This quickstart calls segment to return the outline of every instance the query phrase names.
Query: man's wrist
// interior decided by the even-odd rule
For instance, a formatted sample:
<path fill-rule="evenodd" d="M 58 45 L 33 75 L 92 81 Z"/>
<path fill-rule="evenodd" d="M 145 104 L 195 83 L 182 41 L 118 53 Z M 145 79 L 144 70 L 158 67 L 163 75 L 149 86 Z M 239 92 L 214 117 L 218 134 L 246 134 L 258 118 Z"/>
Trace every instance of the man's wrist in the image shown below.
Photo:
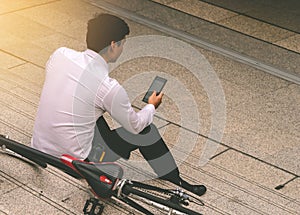
<path fill-rule="evenodd" d="M 151 112 L 155 112 L 155 108 L 156 109 L 154 105 L 152 104 L 148 104 L 144 107 L 151 110 L 153 111 Z"/>

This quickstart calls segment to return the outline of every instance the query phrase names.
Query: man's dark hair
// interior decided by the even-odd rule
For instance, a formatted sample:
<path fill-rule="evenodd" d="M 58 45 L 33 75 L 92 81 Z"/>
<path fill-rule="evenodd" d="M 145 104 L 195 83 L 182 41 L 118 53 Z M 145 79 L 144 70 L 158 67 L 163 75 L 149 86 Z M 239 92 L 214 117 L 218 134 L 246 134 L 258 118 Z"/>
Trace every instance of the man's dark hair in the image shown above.
<path fill-rule="evenodd" d="M 126 22 L 118 17 L 108 14 L 99 14 L 94 18 L 88 21 L 88 26 L 86 40 L 87 44 L 87 48 L 97 52 L 99 53 L 102 50 L 108 46 L 109 46 L 112 41 L 118 42 L 125 38 L 125 36 L 129 34 L 129 28 Z"/>

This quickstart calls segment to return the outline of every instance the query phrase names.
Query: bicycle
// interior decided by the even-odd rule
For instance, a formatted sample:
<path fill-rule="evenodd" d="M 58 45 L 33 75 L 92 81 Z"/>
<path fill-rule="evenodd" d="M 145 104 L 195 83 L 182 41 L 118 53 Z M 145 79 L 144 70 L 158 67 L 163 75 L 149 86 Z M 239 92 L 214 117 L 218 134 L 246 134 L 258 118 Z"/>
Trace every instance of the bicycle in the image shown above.
<path fill-rule="evenodd" d="M 27 146 L 10 139 L 6 136 L 0 135 L 0 145 L 3 151 L 9 154 L 24 158 L 26 158 L 40 166 L 46 168 L 48 164 L 53 166 L 78 179 L 85 179 L 90 187 L 95 197 L 89 199 L 86 202 L 83 209 L 84 214 L 89 215 L 101 215 L 105 206 L 99 200 L 114 197 L 135 209 L 147 215 L 153 215 L 154 213 L 144 206 L 153 207 L 157 210 L 166 212 L 170 215 L 180 215 L 184 214 L 193 215 L 201 215 L 200 213 L 190 209 L 188 207 L 190 203 L 201 206 L 205 205 L 201 200 L 179 189 L 165 189 L 155 186 L 122 178 L 123 174 L 123 170 L 121 166 L 116 163 L 112 162 L 96 163 L 83 161 L 70 156 L 71 155 L 63 155 L 60 159 Z"/>

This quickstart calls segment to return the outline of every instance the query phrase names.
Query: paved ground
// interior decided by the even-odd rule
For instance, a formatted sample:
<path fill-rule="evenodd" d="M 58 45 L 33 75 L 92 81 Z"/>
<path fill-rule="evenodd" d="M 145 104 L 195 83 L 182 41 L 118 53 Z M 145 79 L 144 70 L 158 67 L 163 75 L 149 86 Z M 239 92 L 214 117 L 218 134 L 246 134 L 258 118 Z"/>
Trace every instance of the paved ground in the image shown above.
<path fill-rule="evenodd" d="M 206 206 L 196 209 L 205 214 L 300 214 L 300 168 L 299 163 L 300 145 L 300 89 L 298 84 L 274 76 L 233 57 L 171 38 L 169 34 L 147 24 L 137 23 L 135 19 L 127 18 L 131 30 L 126 49 L 129 54 L 124 54 L 117 65 L 111 65 L 114 69 L 111 74 L 123 84 L 128 91 L 135 107 L 139 109 L 143 105 L 140 101 L 152 78 L 157 74 L 168 78 L 164 103 L 158 110 L 155 122 L 175 156 L 184 178 L 194 183 L 204 183 L 208 188 L 207 194 L 201 198 Z M 56 48 L 65 46 L 79 50 L 85 50 L 86 23 L 95 13 L 112 12 L 104 10 L 105 2 L 96 0 L 20 0 L 12 1 L 6 0 L 1 2 L 0 11 L 1 34 L 0 47 L 0 134 L 7 134 L 13 139 L 27 145 L 29 144 L 35 115 L 44 78 L 44 69 L 47 59 Z M 300 74 L 299 33 L 245 17 L 228 10 L 200 1 L 181 1 L 163 0 L 155 2 L 138 0 L 126 1 L 114 0 L 109 3 L 130 11 L 176 30 L 189 34 L 213 44 L 274 67 L 291 74 Z M 0 214 L 81 214 L 86 199 L 91 195 L 85 182 L 76 180 L 51 167 L 42 169 L 0 152 Z M 106 201 L 105 214 L 139 214 L 130 209 L 113 201 Z M 148 167 L 141 160 L 139 153 L 134 153 L 131 160 L 138 169 Z M 171 185 L 155 180 L 150 181 L 165 187 Z M 141 174 L 133 175 L 128 172 L 126 177 L 141 177 Z M 277 190 L 273 188 L 284 183 L 284 188 Z"/>
<path fill-rule="evenodd" d="M 299 10 L 300 2 L 296 0 L 287 0 L 283 2 L 281 1 L 267 0 L 263 1 L 253 0 L 245 0 L 241 1 L 235 0 L 228 1 L 228 0 L 207 0 L 203 1 L 206 2 L 240 14 L 240 16 L 244 16 L 265 22 L 275 26 L 278 26 L 283 29 L 287 29 L 291 31 L 300 32 L 300 16 L 300 12 Z"/>

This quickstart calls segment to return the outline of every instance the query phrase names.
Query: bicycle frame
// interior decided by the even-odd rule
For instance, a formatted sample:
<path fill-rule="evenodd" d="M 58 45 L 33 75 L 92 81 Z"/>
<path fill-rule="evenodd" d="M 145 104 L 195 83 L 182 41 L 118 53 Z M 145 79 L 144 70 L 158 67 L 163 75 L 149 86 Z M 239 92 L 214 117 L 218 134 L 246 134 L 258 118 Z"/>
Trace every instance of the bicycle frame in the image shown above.
<path fill-rule="evenodd" d="M 2 135 L 0 135 L 0 146 L 8 149 L 22 156 L 44 168 L 46 168 L 48 164 L 57 168 L 72 176 L 76 178 L 83 178 L 77 172 L 72 169 L 61 162 L 59 158 L 53 156 L 42 152 L 30 147 L 12 140 L 8 139 L 9 138 Z"/>
<path fill-rule="evenodd" d="M 133 194 L 137 196 L 140 200 L 142 199 L 145 203 L 149 204 L 159 209 L 165 210 L 165 211 L 169 212 L 169 215 L 173 214 L 173 208 L 174 210 L 174 214 L 177 210 L 176 214 L 202 215 L 199 213 L 183 207 L 179 204 L 182 200 L 186 200 L 190 197 L 183 192 L 178 190 L 170 190 L 164 189 L 146 184 L 140 183 L 141 182 L 130 181 L 125 179 L 126 182 L 118 189 L 120 191 L 127 196 L 129 194 Z M 168 199 L 164 199 L 153 195 L 146 192 L 141 191 L 134 188 L 141 188 L 145 190 L 152 191 L 157 191 L 161 193 L 165 193 L 170 194 L 170 198 Z M 147 214 L 152 215 L 152 213 L 147 211 L 144 213 Z M 200 205 L 203 205 L 202 201 Z M 187 195 L 184 197 L 182 196 Z"/>
<path fill-rule="evenodd" d="M 188 214 L 196 215 L 200 215 L 202 214 L 180 207 L 179 202 L 168 200 L 167 202 L 166 200 L 138 190 L 134 187 L 139 187 L 150 190 L 159 190 L 162 192 L 168 192 L 172 195 L 172 191 L 137 182 L 132 182 L 126 179 L 122 179 L 123 171 L 121 167 L 115 163 L 99 163 L 85 162 L 67 155 L 63 155 L 61 159 L 58 158 L 12 140 L 0 134 L 0 145 L 2 149 L 6 150 L 8 149 L 37 164 L 43 168 L 46 168 L 48 164 L 55 167 L 76 178 L 76 179 L 83 178 L 87 181 L 95 195 L 100 198 L 109 198 L 113 196 L 134 208 L 145 214 L 152 214 L 150 211 L 135 202 L 128 197 L 129 194 L 134 194 L 170 208 L 169 215 L 173 214 L 172 209 L 178 210 L 179 209 L 183 209 L 189 212 Z M 87 200 L 84 209 L 85 214 L 94 215 L 101 214 L 104 206 L 100 204 L 98 199 L 92 198 Z M 185 195 L 184 193 L 178 194 L 177 192 L 176 196 Z M 159 206 L 154 204 L 155 208 Z M 98 210 L 98 214 L 94 212 Z M 87 208 L 90 208 L 89 212 Z"/>

